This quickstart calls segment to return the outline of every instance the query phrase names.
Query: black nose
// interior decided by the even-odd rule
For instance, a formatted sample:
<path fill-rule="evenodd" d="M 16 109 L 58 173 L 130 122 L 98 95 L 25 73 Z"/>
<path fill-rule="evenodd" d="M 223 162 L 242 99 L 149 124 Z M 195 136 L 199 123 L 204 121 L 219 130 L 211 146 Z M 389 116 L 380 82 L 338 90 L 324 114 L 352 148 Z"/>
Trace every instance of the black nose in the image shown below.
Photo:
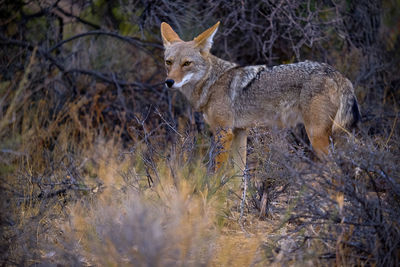
<path fill-rule="evenodd" d="M 174 80 L 170 79 L 167 79 L 165 82 L 168 87 L 171 88 L 174 83 Z"/>

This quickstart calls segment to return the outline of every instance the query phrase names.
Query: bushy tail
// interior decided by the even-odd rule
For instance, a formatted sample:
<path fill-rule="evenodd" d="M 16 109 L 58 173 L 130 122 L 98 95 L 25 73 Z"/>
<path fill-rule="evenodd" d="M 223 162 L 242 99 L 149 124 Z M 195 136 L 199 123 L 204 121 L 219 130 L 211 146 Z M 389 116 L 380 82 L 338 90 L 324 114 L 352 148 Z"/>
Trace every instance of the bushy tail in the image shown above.
<path fill-rule="evenodd" d="M 346 79 L 345 86 L 342 91 L 342 95 L 340 97 L 340 101 L 338 110 L 335 116 L 332 130 L 334 133 L 340 131 L 340 130 L 345 131 L 349 130 L 353 128 L 358 127 L 357 126 L 361 120 L 361 115 L 359 110 L 357 101 L 351 82 Z"/>

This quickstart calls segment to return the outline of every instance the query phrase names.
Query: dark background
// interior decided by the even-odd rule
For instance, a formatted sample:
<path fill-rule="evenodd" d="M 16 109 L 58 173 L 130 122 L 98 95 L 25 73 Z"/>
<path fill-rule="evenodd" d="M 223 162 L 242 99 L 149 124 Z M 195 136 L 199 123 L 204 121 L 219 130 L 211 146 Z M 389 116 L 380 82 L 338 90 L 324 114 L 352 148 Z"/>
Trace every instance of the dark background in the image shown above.
<path fill-rule="evenodd" d="M 0 131 L 1 225 L 3 232 L 1 241 L 2 263 L 6 265 L 29 265 L 43 260 L 37 236 L 56 232 L 58 225 L 38 228 L 42 219 L 63 217 L 67 222 L 70 215 L 67 206 L 81 200 L 89 207 L 102 183 L 96 153 L 89 155 L 100 141 L 113 143 L 118 152 L 114 158 L 119 160 L 130 155 L 143 173 L 136 187 L 146 190 L 159 183 L 159 162 L 166 162 L 172 173 L 179 172 L 186 161 L 195 170 L 194 163 L 199 157 L 208 170 L 203 177 L 209 177 L 213 147 L 209 140 L 209 132 L 200 114 L 193 112 L 181 95 L 164 88 L 165 73 L 160 27 L 162 21 L 168 22 L 183 40 L 189 40 L 221 20 L 212 50 L 216 56 L 244 65 L 265 64 L 269 66 L 309 60 L 325 62 L 335 67 L 353 82 L 362 115 L 361 143 L 353 140 L 332 158 L 337 170 L 309 160 L 300 149 L 287 149 L 280 137 L 266 137 L 264 132 L 252 131 L 249 149 L 257 166 L 250 184 L 248 212 L 252 214 L 277 214 L 277 206 L 264 204 L 279 200 L 279 194 L 295 194 L 286 188 L 302 188 L 308 181 L 309 173 L 297 171 L 299 166 L 307 163 L 312 171 L 322 177 L 327 174 L 344 180 L 334 188 L 345 195 L 349 223 L 345 226 L 337 214 L 323 213 L 315 203 L 336 203 L 337 199 L 324 191 L 314 192 L 293 206 L 292 217 L 284 221 L 295 224 L 290 233 L 299 234 L 301 227 L 320 223 L 330 225 L 317 237 L 301 235 L 302 241 L 324 239 L 323 252 L 310 256 L 326 264 L 338 263 L 338 243 L 347 245 L 346 262 L 351 265 L 360 264 L 394 266 L 399 265 L 399 167 L 400 35 L 400 2 L 396 0 L 324 1 L 302 0 L 179 1 L 159 0 L 149 1 L 121 0 L 117 1 L 95 0 L 0 0 Z M 68 253 L 70 244 L 64 240 L 61 264 L 83 264 Z M 266 244 L 263 251 L 273 259 L 280 250 L 278 243 Z M 359 167 L 362 178 L 354 180 L 353 169 Z M 122 171 L 125 183 L 131 183 L 133 178 Z M 299 259 L 300 253 L 295 251 L 288 259 Z M 366 192 L 371 189 L 375 197 L 370 198 Z M 324 179 L 324 186 L 335 186 Z M 127 184 L 119 193 L 126 192 Z M 194 189 L 194 195 L 202 190 Z"/>

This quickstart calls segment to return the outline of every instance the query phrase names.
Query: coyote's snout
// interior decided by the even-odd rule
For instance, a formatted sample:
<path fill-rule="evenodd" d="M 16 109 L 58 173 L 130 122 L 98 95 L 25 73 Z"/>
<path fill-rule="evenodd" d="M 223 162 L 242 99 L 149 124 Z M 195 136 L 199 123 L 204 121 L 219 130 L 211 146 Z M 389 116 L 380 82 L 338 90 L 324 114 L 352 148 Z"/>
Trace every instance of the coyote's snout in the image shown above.
<path fill-rule="evenodd" d="M 219 26 L 219 22 L 189 42 L 182 41 L 179 37 L 167 23 L 163 22 L 160 27 L 165 50 L 165 63 L 168 75 L 165 82 L 169 88 L 179 89 L 185 96 L 196 110 L 203 112 L 205 120 L 210 126 L 218 142 L 223 148 L 216 158 L 216 165 L 218 169 L 227 158 L 229 149 L 233 152 L 234 163 L 243 169 L 246 159 L 247 129 L 256 126 L 267 126 L 276 125 L 284 127 L 303 123 L 313 148 L 317 154 L 321 158 L 328 153 L 329 139 L 333 132 L 342 129 L 348 129 L 356 125 L 360 118 L 357 102 L 351 82 L 332 67 L 326 64 L 308 61 L 292 64 L 269 67 L 262 65 L 242 67 L 214 56 L 210 54 L 213 38 Z"/>

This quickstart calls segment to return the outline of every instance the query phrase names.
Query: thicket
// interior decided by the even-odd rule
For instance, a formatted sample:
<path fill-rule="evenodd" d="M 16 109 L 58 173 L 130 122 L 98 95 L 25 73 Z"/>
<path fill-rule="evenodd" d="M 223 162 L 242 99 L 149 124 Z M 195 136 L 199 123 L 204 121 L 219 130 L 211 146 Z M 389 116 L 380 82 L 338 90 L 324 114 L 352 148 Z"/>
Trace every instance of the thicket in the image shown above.
<path fill-rule="evenodd" d="M 317 264 L 398 266 L 400 261 L 400 129 L 398 121 L 400 93 L 400 2 L 395 0 L 329 1 L 281 0 L 243 1 L 174 1 L 164 0 L 146 1 L 62 0 L 40 1 L 0 0 L 0 127 L 1 263 L 6 266 L 44 264 L 85 265 L 214 265 Z M 180 94 L 167 90 L 163 84 L 165 76 L 162 45 L 159 28 L 161 21 L 167 21 L 184 40 L 189 40 L 219 20 L 221 24 L 212 51 L 216 56 L 245 65 L 258 64 L 277 65 L 309 59 L 329 63 L 353 81 L 362 114 L 362 124 L 357 135 L 347 135 L 338 146 L 332 145 L 328 163 L 313 160 L 309 147 L 297 130 L 253 129 L 249 138 L 249 186 L 245 200 L 241 192 L 242 175 L 228 171 L 212 173 L 212 160 L 215 146 L 201 115 L 193 111 Z"/>

